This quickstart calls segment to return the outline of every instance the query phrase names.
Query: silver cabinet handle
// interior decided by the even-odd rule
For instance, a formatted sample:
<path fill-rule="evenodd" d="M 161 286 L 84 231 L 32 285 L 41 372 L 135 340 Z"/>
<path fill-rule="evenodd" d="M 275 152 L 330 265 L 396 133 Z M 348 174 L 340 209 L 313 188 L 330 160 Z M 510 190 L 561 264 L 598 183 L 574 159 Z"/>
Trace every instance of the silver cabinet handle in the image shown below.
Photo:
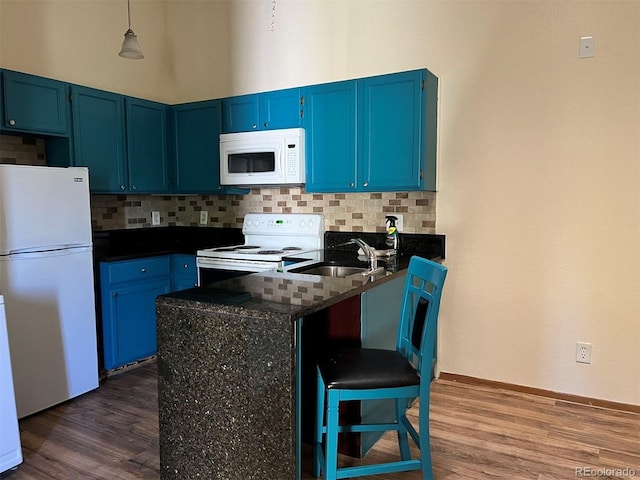
<path fill-rule="evenodd" d="M 368 185 L 368 182 L 364 182 L 363 185 L 365 187 L 369 186 Z"/>
<path fill-rule="evenodd" d="M 253 124 L 252 127 L 254 129 L 258 128 L 257 127 L 257 124 Z"/>
<path fill-rule="evenodd" d="M 146 268 L 142 267 L 144 268 L 141 268 L 141 272 L 144 273 L 146 273 Z"/>
<path fill-rule="evenodd" d="M 10 121 L 9 119 L 9 123 L 11 126 L 15 126 L 16 124 L 15 120 L 11 119 Z"/>
<path fill-rule="evenodd" d="M 120 189 L 123 190 L 125 190 L 125 186 L 124 185 L 120 185 Z"/>
<path fill-rule="evenodd" d="M 135 190 L 137 189 L 136 185 L 132 185 L 132 189 Z"/>
<path fill-rule="evenodd" d="M 354 182 L 350 182 L 349 187 L 352 188 L 354 187 Z"/>
<path fill-rule="evenodd" d="M 189 269 L 187 268 L 189 267 L 188 264 L 184 264 L 183 266 L 185 269 Z"/>

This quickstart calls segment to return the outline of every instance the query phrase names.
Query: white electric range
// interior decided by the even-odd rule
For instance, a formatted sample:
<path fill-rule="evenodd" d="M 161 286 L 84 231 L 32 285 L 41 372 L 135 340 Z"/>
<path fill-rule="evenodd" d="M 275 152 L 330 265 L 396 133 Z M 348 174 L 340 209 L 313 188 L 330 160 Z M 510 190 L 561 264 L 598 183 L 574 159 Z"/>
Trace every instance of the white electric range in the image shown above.
<path fill-rule="evenodd" d="M 198 250 L 196 258 L 198 270 L 198 286 L 249 273 L 280 269 L 285 266 L 285 257 L 305 252 L 317 251 L 324 248 L 324 218 L 321 214 L 273 213 L 249 213 L 244 217 L 242 232 L 244 236 L 244 244 L 238 245 Z"/>

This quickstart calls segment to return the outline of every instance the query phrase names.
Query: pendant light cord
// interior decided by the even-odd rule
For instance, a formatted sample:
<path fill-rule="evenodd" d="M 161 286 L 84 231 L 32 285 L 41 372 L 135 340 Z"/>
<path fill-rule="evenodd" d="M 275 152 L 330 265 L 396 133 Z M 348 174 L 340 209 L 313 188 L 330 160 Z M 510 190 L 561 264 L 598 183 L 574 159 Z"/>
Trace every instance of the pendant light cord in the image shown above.
<path fill-rule="evenodd" d="M 127 0 L 128 6 L 128 25 L 129 31 L 131 28 L 130 9 L 130 0 Z"/>

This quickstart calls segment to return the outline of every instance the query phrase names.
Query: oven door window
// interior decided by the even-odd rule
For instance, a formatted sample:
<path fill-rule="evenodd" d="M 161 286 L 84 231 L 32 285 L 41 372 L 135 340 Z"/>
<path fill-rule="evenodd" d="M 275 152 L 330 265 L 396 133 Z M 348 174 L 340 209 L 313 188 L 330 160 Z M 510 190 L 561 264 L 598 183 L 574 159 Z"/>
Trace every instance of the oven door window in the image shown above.
<path fill-rule="evenodd" d="M 246 173 L 271 173 L 276 171 L 276 152 L 252 152 L 248 153 L 244 153 L 230 153 L 227 158 L 228 169 L 229 173 L 239 174 Z"/>

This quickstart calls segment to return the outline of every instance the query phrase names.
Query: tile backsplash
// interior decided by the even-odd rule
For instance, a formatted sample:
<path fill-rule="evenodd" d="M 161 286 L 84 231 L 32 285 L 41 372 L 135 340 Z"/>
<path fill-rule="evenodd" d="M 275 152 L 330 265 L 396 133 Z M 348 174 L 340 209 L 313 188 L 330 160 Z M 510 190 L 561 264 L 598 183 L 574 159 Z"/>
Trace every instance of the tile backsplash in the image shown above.
<path fill-rule="evenodd" d="M 256 188 L 246 195 L 91 195 L 92 226 L 94 230 L 106 230 L 151 227 L 151 211 L 160 211 L 160 226 L 199 226 L 200 212 L 205 209 L 208 213 L 207 227 L 241 227 L 244 216 L 248 212 L 301 213 L 322 213 L 325 217 L 325 229 L 336 231 L 385 232 L 385 215 L 396 213 L 403 214 L 403 233 L 436 233 L 436 192 L 403 192 L 323 194 L 307 193 L 303 187 Z M 46 165 L 44 139 L 2 135 L 0 139 L 0 163 Z"/>
<path fill-rule="evenodd" d="M 374 193 L 322 194 L 305 193 L 304 188 L 256 188 L 246 195 L 220 195 L 166 196 L 144 195 L 91 195 L 92 222 L 96 230 L 151 227 L 151 211 L 160 211 L 161 226 L 199 226 L 200 211 L 208 211 L 208 226 L 225 227 L 241 227 L 244 216 L 248 212 L 301 213 L 320 213 L 325 215 L 325 229 L 340 231 L 385 231 L 385 215 L 399 213 L 403 215 L 403 233 L 435 233 L 436 213 L 436 192 L 396 192 Z"/>
<path fill-rule="evenodd" d="M 45 148 L 45 140 L 41 138 L 26 137 L 5 135 L 0 135 L 0 164 L 34 165 L 38 165 L 42 166 L 46 165 Z"/>

